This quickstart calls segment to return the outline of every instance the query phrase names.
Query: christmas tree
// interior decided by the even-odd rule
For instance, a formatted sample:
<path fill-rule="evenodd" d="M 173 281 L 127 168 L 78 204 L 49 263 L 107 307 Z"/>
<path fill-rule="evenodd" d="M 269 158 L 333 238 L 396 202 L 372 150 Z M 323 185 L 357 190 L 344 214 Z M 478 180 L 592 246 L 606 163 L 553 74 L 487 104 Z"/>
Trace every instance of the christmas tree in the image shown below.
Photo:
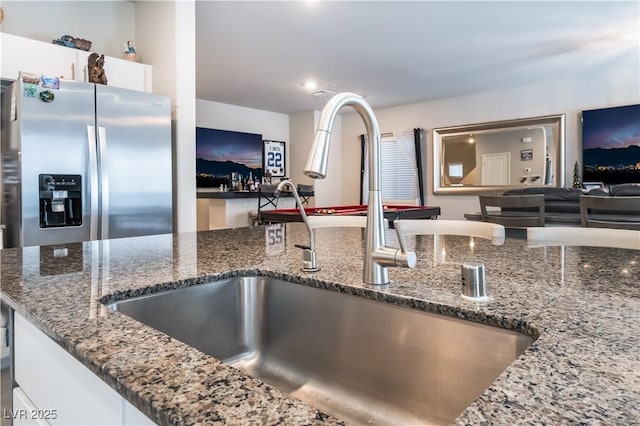
<path fill-rule="evenodd" d="M 574 166 L 573 177 L 573 182 L 572 187 L 575 188 L 580 188 L 581 186 L 581 182 L 579 166 L 578 161 L 576 161 Z"/>

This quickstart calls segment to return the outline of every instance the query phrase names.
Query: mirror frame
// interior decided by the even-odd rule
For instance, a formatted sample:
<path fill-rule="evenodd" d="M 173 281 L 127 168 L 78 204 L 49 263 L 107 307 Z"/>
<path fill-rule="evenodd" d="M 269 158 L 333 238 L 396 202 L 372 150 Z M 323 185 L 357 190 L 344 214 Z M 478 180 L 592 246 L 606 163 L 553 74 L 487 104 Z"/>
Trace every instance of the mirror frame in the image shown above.
<path fill-rule="evenodd" d="M 554 134 L 553 149 L 555 164 L 554 170 L 555 180 L 552 186 L 559 187 L 565 187 L 565 114 L 554 115 L 517 119 L 498 121 L 432 129 L 433 157 L 433 194 L 448 194 L 471 195 L 490 192 L 496 192 L 523 187 L 523 185 L 477 186 L 446 186 L 440 183 L 443 170 L 444 149 L 442 142 L 444 137 L 462 133 L 474 133 L 507 129 L 510 130 L 525 127 L 551 125 L 558 131 Z"/>

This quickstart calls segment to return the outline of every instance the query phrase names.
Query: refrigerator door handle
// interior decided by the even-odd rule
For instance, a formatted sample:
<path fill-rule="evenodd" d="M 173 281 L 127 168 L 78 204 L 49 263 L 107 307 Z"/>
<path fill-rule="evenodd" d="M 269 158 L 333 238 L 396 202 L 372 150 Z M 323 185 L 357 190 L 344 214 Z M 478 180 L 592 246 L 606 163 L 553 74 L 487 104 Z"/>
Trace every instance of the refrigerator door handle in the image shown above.
<path fill-rule="evenodd" d="M 109 181 L 108 170 L 107 147 L 107 136 L 105 127 L 99 125 L 98 130 L 98 140 L 99 154 L 101 177 L 100 175 L 101 187 L 101 239 L 105 239 L 109 238 Z"/>
<path fill-rule="evenodd" d="M 98 215 L 99 203 L 98 196 L 99 192 L 98 181 L 98 167 L 97 156 L 96 137 L 95 126 L 87 125 L 89 164 L 89 192 L 90 218 L 90 240 L 94 240 L 98 239 Z"/>

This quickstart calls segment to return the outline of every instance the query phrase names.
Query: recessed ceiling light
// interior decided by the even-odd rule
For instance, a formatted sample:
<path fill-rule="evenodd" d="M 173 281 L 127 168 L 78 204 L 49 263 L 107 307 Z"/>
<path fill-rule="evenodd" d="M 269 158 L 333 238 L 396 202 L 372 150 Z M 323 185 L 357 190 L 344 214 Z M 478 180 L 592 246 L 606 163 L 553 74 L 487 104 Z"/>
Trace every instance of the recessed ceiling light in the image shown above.
<path fill-rule="evenodd" d="M 304 86 L 307 91 L 311 91 L 316 89 L 318 86 L 317 82 L 313 81 L 314 80 L 310 80 L 306 82 L 305 82 Z"/>

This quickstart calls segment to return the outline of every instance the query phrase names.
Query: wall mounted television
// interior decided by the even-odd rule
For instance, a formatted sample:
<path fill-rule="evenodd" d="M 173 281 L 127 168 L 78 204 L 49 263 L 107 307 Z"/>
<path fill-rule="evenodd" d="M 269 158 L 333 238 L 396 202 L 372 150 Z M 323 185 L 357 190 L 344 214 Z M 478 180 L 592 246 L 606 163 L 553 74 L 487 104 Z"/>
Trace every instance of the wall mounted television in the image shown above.
<path fill-rule="evenodd" d="M 216 188 L 222 185 L 230 185 L 231 173 L 237 173 L 240 179 L 245 180 L 251 176 L 252 180 L 257 177 L 260 181 L 262 177 L 262 152 L 263 148 L 262 135 L 250 133 L 196 127 L 196 179 L 198 188 Z"/>
<path fill-rule="evenodd" d="M 640 104 L 632 105 L 582 111 L 583 171 L 583 182 L 601 182 L 607 185 L 612 185 L 624 183 L 640 183 Z"/>

